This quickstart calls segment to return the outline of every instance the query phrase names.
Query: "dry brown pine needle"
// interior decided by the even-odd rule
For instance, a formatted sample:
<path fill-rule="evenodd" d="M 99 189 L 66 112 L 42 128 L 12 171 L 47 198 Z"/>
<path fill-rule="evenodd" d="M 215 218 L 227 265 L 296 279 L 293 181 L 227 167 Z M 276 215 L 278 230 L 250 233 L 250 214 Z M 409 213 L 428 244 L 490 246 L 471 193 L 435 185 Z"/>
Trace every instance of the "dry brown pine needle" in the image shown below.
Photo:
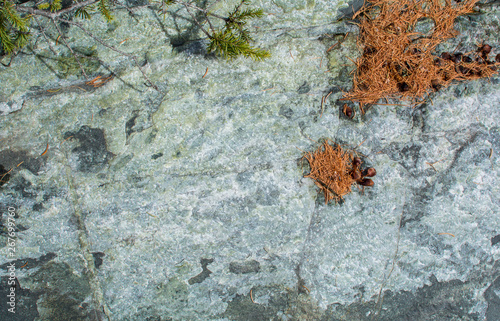
<path fill-rule="evenodd" d="M 355 182 L 351 175 L 352 167 L 352 157 L 350 152 L 344 151 L 339 144 L 330 145 L 327 140 L 314 152 L 305 153 L 304 157 L 308 160 L 311 170 L 309 174 L 305 176 L 314 180 L 316 184 L 324 194 L 326 203 L 333 199 L 336 201 L 343 199 L 343 196 L 351 192 L 351 187 Z"/>
<path fill-rule="evenodd" d="M 429 92 L 448 86 L 451 82 L 489 77 L 496 73 L 499 62 L 489 61 L 487 57 L 492 47 L 485 45 L 469 53 L 442 53 L 439 57 L 435 50 L 439 44 L 458 35 L 458 31 L 453 28 L 454 22 L 458 16 L 471 13 L 478 0 L 451 1 L 447 0 L 375 0 L 365 6 L 353 16 L 359 20 L 360 34 L 358 40 L 358 45 L 364 54 L 356 61 L 357 69 L 353 78 L 353 89 L 345 95 L 344 99 L 358 102 L 363 112 L 363 105 L 376 103 L 380 98 L 406 98 L 414 103 L 421 102 Z M 416 32 L 417 25 L 423 26 L 427 21 L 432 28 L 427 32 Z"/>

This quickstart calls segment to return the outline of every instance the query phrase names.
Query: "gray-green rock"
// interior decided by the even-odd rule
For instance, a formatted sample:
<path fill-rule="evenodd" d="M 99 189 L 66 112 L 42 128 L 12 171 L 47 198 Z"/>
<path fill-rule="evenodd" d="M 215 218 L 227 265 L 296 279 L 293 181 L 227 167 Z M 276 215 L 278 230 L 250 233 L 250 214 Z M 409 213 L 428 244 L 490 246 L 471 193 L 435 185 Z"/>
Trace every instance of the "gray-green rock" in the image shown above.
<path fill-rule="evenodd" d="M 394 105 L 376 106 L 350 120 L 342 115 L 342 91 L 349 90 L 353 61 L 357 57 L 356 26 L 337 19 L 349 5 L 344 1 L 269 1 L 253 2 L 264 9 L 265 16 L 248 25 L 258 46 L 271 51 L 272 57 L 261 62 L 240 58 L 229 62 L 205 53 L 206 40 L 185 9 L 172 5 L 164 17 L 147 8 L 114 11 L 116 24 L 108 26 L 99 15 L 84 24 L 95 34 L 126 53 L 135 55 L 142 69 L 159 89 L 152 88 L 132 60 L 92 41 L 74 26 L 67 30 L 67 41 L 77 48 L 92 48 L 102 64 L 89 66 L 89 78 L 114 76 L 98 87 L 88 83 L 76 69 L 63 76 L 54 66 L 68 52 L 59 44 L 54 55 L 44 40 L 15 58 L 9 68 L 0 68 L 0 163 L 11 177 L 1 188 L 2 304 L 2 315 L 27 320 L 499 320 L 500 267 L 499 154 L 500 85 L 497 77 L 458 84 L 431 95 L 432 102 L 415 107 Z M 351 192 L 341 204 L 326 204 L 312 181 L 303 177 L 309 169 L 302 159 L 304 151 L 313 151 L 325 137 L 362 153 L 365 165 L 376 167 L 375 187 Z M 470 21 L 464 18 L 456 23 L 462 35 L 448 46 L 472 49 L 482 41 L 491 45 L 497 55 L 500 39 L 492 24 L 499 12 L 494 7 Z M 16 316 L 6 313 L 10 262 L 16 263 Z M 212 9 L 227 13 L 236 2 L 219 2 Z M 16 227 L 13 246 L 9 246 L 9 212 Z M 126 1 L 131 5 L 143 5 L 142 1 Z M 341 43 L 327 53 L 327 49 L 341 39 Z M 322 107 L 321 98 L 332 92 Z M 44 64 L 40 55 L 52 57 Z M 9 258 L 10 248 L 15 248 L 15 256 Z"/>

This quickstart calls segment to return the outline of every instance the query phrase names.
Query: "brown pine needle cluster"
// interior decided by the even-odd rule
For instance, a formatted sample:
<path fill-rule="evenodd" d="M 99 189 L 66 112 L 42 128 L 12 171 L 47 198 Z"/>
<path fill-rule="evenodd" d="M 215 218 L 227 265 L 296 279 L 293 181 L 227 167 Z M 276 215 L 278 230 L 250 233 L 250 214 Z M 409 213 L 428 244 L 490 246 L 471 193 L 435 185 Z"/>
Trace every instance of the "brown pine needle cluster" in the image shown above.
<path fill-rule="evenodd" d="M 308 152 L 304 156 L 308 161 L 311 169 L 309 174 L 305 176 L 314 180 L 316 184 L 324 194 L 326 204 L 333 199 L 336 201 L 343 199 L 343 196 L 351 192 L 351 186 L 356 182 L 351 175 L 352 171 L 352 157 L 350 153 L 343 150 L 339 143 L 332 147 L 326 140 L 314 153 Z"/>
<path fill-rule="evenodd" d="M 373 0 L 354 15 L 359 21 L 360 34 L 358 40 L 358 44 L 363 52 L 362 56 L 355 62 L 357 69 L 354 73 L 352 90 L 343 98 L 358 102 L 363 112 L 363 105 L 376 103 L 379 99 L 400 97 L 415 102 L 421 101 L 430 92 L 448 86 L 451 82 L 489 77 L 494 74 L 499 63 L 488 60 L 489 51 L 485 52 L 482 48 L 470 53 L 444 53 L 439 56 L 435 51 L 439 44 L 459 34 L 453 27 L 455 19 L 459 16 L 473 12 L 473 7 L 479 0 L 465 0 L 461 1 L 439 0 Z"/>

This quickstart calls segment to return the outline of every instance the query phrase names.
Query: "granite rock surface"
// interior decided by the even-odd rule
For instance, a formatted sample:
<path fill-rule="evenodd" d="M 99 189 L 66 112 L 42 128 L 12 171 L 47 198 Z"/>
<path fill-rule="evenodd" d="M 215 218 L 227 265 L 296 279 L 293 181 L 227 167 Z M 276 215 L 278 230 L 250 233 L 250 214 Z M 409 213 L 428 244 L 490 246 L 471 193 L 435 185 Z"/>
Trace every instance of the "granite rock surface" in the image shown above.
<path fill-rule="evenodd" d="M 356 26 L 342 19 L 353 7 L 345 1 L 321 0 L 264 0 L 251 2 L 264 10 L 266 16 L 249 24 L 257 44 L 271 52 L 272 57 L 258 63 L 244 58 L 227 61 L 206 53 L 207 40 L 183 8 L 172 6 L 164 17 L 138 1 L 126 1 L 134 10 L 115 9 L 115 22 L 107 24 L 98 16 L 85 24 L 89 30 L 129 54 L 133 54 L 158 90 L 151 87 L 132 60 L 86 38 L 77 28 L 68 28 L 66 36 L 71 45 L 99 58 L 84 65 L 91 78 L 113 76 L 100 87 L 89 85 L 61 45 L 54 54 L 42 40 L 16 57 L 9 68 L 0 67 L 0 162 L 10 178 L 1 188 L 1 320 L 500 320 L 500 307 L 500 155 L 500 77 L 456 84 L 431 95 L 429 102 L 413 108 L 403 102 L 374 106 L 350 119 L 342 115 L 342 93 L 351 87 L 352 60 L 359 55 Z M 316 149 L 325 138 L 362 153 L 365 164 L 377 168 L 374 188 L 355 189 L 339 204 L 327 204 L 312 181 L 303 177 L 309 170 L 302 153 Z M 455 27 L 462 33 L 442 49 L 474 50 L 477 43 L 486 42 L 500 53 L 499 7 L 485 6 L 481 14 L 459 18 Z M 9 268 L 15 262 L 16 314 L 7 314 L 6 296 L 10 293 Z M 16 222 L 14 244 L 9 245 L 8 222 Z M 213 9 L 226 12 L 235 2 L 219 2 Z"/>

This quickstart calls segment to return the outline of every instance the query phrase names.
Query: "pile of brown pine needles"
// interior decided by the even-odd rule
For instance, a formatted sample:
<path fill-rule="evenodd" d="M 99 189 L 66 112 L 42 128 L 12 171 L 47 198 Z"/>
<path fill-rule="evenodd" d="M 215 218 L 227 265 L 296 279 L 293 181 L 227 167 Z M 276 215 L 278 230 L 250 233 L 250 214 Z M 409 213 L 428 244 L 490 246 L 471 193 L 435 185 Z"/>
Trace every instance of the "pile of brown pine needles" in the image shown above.
<path fill-rule="evenodd" d="M 351 174 L 353 169 L 352 162 L 352 156 L 350 152 L 344 151 L 339 144 L 332 146 L 326 140 L 314 153 L 308 152 L 304 156 L 308 161 L 311 169 L 309 174 L 305 176 L 314 180 L 316 184 L 324 194 L 326 204 L 333 199 L 336 201 L 343 199 L 343 196 L 351 192 L 351 187 L 355 182 Z"/>
<path fill-rule="evenodd" d="M 473 12 L 473 7 L 479 0 L 452 1 L 448 0 L 375 0 L 367 4 L 352 17 L 359 19 L 360 34 L 358 40 L 358 44 L 363 52 L 362 56 L 355 62 L 357 69 L 354 73 L 352 90 L 345 95 L 344 99 L 358 102 L 363 113 L 363 105 L 376 103 L 380 98 L 404 98 L 417 105 L 430 92 L 448 86 L 451 82 L 489 77 L 495 73 L 500 63 L 488 61 L 489 50 L 484 50 L 483 46 L 476 51 L 468 53 L 444 53 L 439 57 L 434 50 L 441 43 L 459 34 L 453 27 L 455 19 L 459 16 Z M 426 24 L 430 26 L 430 32 L 417 32 L 416 28 Z"/>

